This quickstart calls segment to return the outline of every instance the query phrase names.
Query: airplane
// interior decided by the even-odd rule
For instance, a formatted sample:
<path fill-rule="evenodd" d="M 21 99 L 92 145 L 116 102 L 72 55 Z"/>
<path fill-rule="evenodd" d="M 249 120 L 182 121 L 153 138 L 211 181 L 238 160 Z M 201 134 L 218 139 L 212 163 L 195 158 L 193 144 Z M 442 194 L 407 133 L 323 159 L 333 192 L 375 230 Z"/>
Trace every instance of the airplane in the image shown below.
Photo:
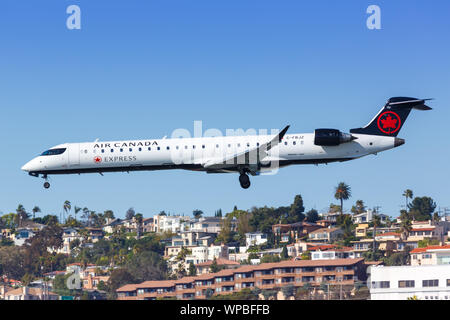
<path fill-rule="evenodd" d="M 162 139 L 75 143 L 65 143 L 51 148 L 27 163 L 21 169 L 32 176 L 45 178 L 44 188 L 49 189 L 48 175 L 93 173 L 142 171 L 147 170 L 182 169 L 212 173 L 239 173 L 239 181 L 242 188 L 246 189 L 250 187 L 250 175 L 255 176 L 295 164 L 325 164 L 333 162 L 344 162 L 398 147 L 404 144 L 405 140 L 397 137 L 411 110 L 432 110 L 425 102 L 433 99 L 421 99 L 406 97 L 394 97 L 389 99 L 385 105 L 365 127 L 352 129 L 347 133 L 334 129 L 316 129 L 313 133 L 287 134 L 289 125 L 275 135 L 257 135 Z"/>

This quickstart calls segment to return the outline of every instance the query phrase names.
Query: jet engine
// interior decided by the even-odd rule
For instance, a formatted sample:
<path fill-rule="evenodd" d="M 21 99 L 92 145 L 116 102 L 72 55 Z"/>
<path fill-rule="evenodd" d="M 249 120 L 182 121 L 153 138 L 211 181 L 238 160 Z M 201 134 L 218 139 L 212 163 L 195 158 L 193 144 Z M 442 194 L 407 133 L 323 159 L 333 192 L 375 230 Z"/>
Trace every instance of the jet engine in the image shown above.
<path fill-rule="evenodd" d="M 341 144 L 353 141 L 357 138 L 348 133 L 343 133 L 336 129 L 316 129 L 314 135 L 314 144 L 320 146 L 337 146 Z"/>

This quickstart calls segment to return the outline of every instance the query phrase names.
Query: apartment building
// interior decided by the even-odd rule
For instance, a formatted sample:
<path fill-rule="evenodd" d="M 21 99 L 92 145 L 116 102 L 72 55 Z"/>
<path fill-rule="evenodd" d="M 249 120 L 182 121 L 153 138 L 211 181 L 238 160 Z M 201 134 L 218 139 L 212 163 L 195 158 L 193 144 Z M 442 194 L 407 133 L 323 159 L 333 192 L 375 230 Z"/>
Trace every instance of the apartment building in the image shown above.
<path fill-rule="evenodd" d="M 406 300 L 413 297 L 423 300 L 450 300 L 450 265 L 445 265 L 397 266 L 390 267 L 382 266 L 370 266 L 370 292 L 372 300 Z"/>
<path fill-rule="evenodd" d="M 287 285 L 293 285 L 297 287 L 303 286 L 307 283 L 313 286 L 318 286 L 322 283 L 349 285 L 354 285 L 356 280 L 364 281 L 366 277 L 366 267 L 362 258 L 356 259 L 313 260 L 285 261 L 277 263 L 266 263 L 258 265 L 247 265 L 234 269 L 228 269 L 215 273 L 205 274 L 194 277 L 187 277 L 177 280 L 153 281 L 147 281 L 140 284 L 129 284 L 117 289 L 118 300 L 154 300 L 158 298 L 170 297 L 180 299 L 206 299 L 211 294 L 225 294 L 239 291 L 245 288 L 277 289 Z"/>
<path fill-rule="evenodd" d="M 246 238 L 246 247 L 255 246 L 261 245 L 267 243 L 268 240 L 267 235 L 267 234 L 260 232 L 251 232 L 245 234 Z"/>

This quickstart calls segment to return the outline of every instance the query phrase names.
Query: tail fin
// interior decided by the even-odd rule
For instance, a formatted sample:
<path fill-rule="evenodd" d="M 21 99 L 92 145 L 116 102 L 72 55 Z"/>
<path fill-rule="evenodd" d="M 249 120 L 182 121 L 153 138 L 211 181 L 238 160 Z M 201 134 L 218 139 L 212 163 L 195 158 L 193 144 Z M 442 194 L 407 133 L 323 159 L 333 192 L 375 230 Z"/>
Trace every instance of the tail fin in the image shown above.
<path fill-rule="evenodd" d="M 372 120 L 369 124 L 362 128 L 351 129 L 349 133 L 387 136 L 391 136 L 396 137 L 406 120 L 409 114 L 412 109 L 423 110 L 430 110 L 433 109 L 425 105 L 425 101 L 433 99 L 420 99 L 405 97 L 394 97 L 389 99 L 385 106 L 381 110 Z"/>

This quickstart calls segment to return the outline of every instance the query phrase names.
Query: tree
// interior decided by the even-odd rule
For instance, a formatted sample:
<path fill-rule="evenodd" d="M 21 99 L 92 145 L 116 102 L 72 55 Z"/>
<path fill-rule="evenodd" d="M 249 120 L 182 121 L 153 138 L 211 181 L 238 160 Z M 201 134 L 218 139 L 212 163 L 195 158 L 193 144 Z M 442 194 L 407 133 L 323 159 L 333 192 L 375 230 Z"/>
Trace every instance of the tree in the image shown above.
<path fill-rule="evenodd" d="M 214 294 L 214 290 L 210 288 L 208 288 L 207 290 L 206 288 L 205 295 L 206 299 L 210 299 L 213 295 Z"/>
<path fill-rule="evenodd" d="M 203 215 L 203 211 L 198 209 L 194 209 L 196 210 L 193 210 L 193 215 L 195 219 L 200 219 L 202 216 Z"/>
<path fill-rule="evenodd" d="M 215 217 L 222 217 L 222 210 L 220 209 L 215 212 Z"/>
<path fill-rule="evenodd" d="M 126 220 L 131 220 L 135 215 L 135 211 L 132 207 L 130 208 L 126 211 L 126 215 L 125 216 Z"/>
<path fill-rule="evenodd" d="M 82 208 L 75 206 L 74 209 L 75 220 L 77 220 L 77 215 L 82 209 Z"/>
<path fill-rule="evenodd" d="M 193 262 L 190 262 L 189 266 L 188 275 L 191 276 L 196 276 L 197 272 L 196 271 L 195 264 L 194 266 Z"/>
<path fill-rule="evenodd" d="M 403 192 L 402 196 L 405 197 L 405 207 L 407 210 L 408 206 L 408 199 L 412 199 L 413 197 L 413 191 L 409 189 L 407 189 Z"/>
<path fill-rule="evenodd" d="M 115 219 L 114 212 L 111 210 L 106 210 L 105 212 L 104 210 L 104 215 L 105 219 L 111 220 Z"/>
<path fill-rule="evenodd" d="M 415 197 L 411 203 L 408 206 L 410 213 L 413 219 L 418 221 L 431 220 L 432 218 L 432 214 L 436 208 L 436 204 L 431 197 L 427 197 L 426 196 L 422 197 Z"/>
<path fill-rule="evenodd" d="M 283 286 L 281 290 L 286 300 L 287 299 L 290 297 L 295 295 L 295 287 L 292 285 L 285 285 L 287 286 Z"/>
<path fill-rule="evenodd" d="M 269 300 L 271 298 L 275 298 L 277 293 L 277 290 L 265 289 L 261 291 L 262 296 L 263 294 L 264 300 Z"/>
<path fill-rule="evenodd" d="M 19 227 L 22 226 L 22 222 L 28 219 L 29 218 L 29 214 L 26 211 L 23 205 L 21 204 L 19 204 L 17 209 L 16 210 L 17 215 L 19 219 L 18 222 Z"/>
<path fill-rule="evenodd" d="M 314 223 L 319 220 L 319 215 L 317 210 L 313 209 L 310 209 L 306 214 L 306 221 L 309 222 Z"/>
<path fill-rule="evenodd" d="M 137 239 L 139 239 L 141 235 L 142 231 L 143 215 L 140 213 L 139 213 L 134 216 L 136 217 L 134 217 L 137 223 Z"/>
<path fill-rule="evenodd" d="M 287 247 L 285 246 L 283 246 L 280 256 L 282 260 L 285 260 L 289 258 L 288 251 L 287 252 Z"/>
<path fill-rule="evenodd" d="M 294 201 L 291 206 L 289 212 L 288 222 L 291 223 L 299 222 L 303 221 L 305 217 L 304 212 L 305 209 L 303 204 L 303 200 L 301 195 L 296 195 L 294 199 Z"/>
<path fill-rule="evenodd" d="M 131 273 L 126 269 L 124 268 L 119 268 L 113 270 L 107 282 L 108 294 L 108 298 L 114 301 L 117 297 L 116 290 L 124 285 L 138 283 Z"/>
<path fill-rule="evenodd" d="M 33 221 L 35 218 L 36 213 L 40 213 L 41 211 L 41 209 L 37 206 L 36 206 L 32 209 L 33 215 Z"/>
<path fill-rule="evenodd" d="M 222 268 L 219 266 L 218 266 L 216 258 L 215 257 L 210 267 L 210 272 L 213 273 L 219 272 Z"/>
<path fill-rule="evenodd" d="M 349 186 L 343 182 L 340 182 L 336 188 L 335 189 L 335 193 L 334 197 L 338 200 L 340 200 L 341 205 L 340 208 L 341 216 L 343 213 L 343 202 L 344 200 L 348 200 L 351 196 L 351 190 L 350 186 Z"/>
<path fill-rule="evenodd" d="M 135 255 L 128 260 L 126 264 L 127 269 L 133 276 L 137 281 L 142 282 L 150 280 L 161 280 L 166 278 L 167 274 L 167 267 L 166 263 L 158 253 L 151 251 L 145 251 Z"/>
<path fill-rule="evenodd" d="M 63 209 L 65 214 L 67 214 L 69 211 L 70 213 L 71 207 L 71 202 L 67 200 L 66 200 L 63 205 Z M 65 215 L 63 217 L 63 222 L 65 222 Z"/>
<path fill-rule="evenodd" d="M 365 212 L 366 211 L 366 207 L 363 200 L 357 200 L 354 206 L 352 206 L 351 211 L 354 214 L 360 214 Z"/>

